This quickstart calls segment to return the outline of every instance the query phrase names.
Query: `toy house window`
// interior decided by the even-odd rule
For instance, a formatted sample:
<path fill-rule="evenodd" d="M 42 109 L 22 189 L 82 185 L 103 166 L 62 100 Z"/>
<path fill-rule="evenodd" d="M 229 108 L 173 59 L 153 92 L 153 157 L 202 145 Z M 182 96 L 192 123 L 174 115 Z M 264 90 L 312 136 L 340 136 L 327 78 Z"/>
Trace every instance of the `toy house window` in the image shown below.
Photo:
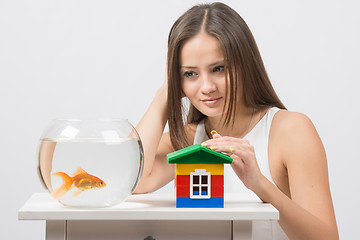
<path fill-rule="evenodd" d="M 209 199 L 211 196 L 211 176 L 209 172 L 208 171 L 207 173 L 205 169 L 196 169 L 195 172 L 190 173 L 190 198 L 193 199 Z"/>

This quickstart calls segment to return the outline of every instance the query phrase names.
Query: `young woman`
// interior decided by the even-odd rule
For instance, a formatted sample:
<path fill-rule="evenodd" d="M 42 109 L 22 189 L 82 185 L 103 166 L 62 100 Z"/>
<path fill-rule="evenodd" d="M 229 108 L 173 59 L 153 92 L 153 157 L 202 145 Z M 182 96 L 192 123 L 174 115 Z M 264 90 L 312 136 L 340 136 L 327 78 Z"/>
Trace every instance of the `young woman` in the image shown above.
<path fill-rule="evenodd" d="M 143 143 L 145 160 L 143 175 L 135 193 L 147 193 L 158 189 L 174 179 L 174 166 L 167 163 L 166 154 L 196 143 L 220 152 L 227 152 L 233 160 L 232 166 L 225 170 L 225 184 L 229 192 L 252 191 L 263 201 L 270 203 L 280 211 L 280 222 L 257 222 L 253 224 L 254 239 L 338 239 L 338 234 L 329 185 L 326 155 L 321 141 L 311 121 L 303 114 L 287 111 L 277 96 L 270 82 L 254 39 L 246 23 L 234 10 L 222 3 L 215 3 L 195 6 L 182 15 L 174 24 L 169 34 L 168 45 L 167 79 L 156 95 L 148 110 L 137 127 Z M 191 103 L 186 123 L 184 123 L 184 108 L 181 101 L 182 97 L 187 97 Z M 167 121 L 169 125 L 169 133 L 163 133 Z"/>

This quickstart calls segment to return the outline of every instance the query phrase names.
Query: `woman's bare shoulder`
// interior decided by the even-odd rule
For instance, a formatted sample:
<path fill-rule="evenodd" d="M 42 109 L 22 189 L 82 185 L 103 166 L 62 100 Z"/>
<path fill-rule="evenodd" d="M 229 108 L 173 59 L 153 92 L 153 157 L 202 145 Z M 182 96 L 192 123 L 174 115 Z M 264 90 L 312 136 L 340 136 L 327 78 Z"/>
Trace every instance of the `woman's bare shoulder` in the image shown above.
<path fill-rule="evenodd" d="M 309 128 L 314 130 L 314 126 L 312 122 L 308 116 L 302 113 L 289 111 L 287 110 L 279 110 L 275 115 L 273 119 L 271 130 L 282 133 L 283 134 L 290 134 Z"/>
<path fill-rule="evenodd" d="M 323 147 L 319 136 L 314 125 L 311 120 L 308 116 L 302 113 L 285 110 L 281 110 L 275 114 L 271 127 L 270 138 L 272 142 L 272 146 L 276 146 L 280 154 L 283 157 L 284 161 L 294 159 L 293 155 L 298 155 L 303 151 L 313 151 L 316 149 L 322 149 Z"/>

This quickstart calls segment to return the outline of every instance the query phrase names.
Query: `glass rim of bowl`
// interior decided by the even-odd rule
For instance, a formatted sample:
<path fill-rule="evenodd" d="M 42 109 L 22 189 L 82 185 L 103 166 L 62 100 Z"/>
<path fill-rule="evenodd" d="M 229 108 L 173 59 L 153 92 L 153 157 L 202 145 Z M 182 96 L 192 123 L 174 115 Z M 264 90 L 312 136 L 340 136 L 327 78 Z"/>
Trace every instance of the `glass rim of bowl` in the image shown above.
<path fill-rule="evenodd" d="M 116 121 L 129 121 L 128 118 L 56 118 L 52 120 L 55 121 L 75 121 L 73 122 L 78 121 L 109 121 L 107 122 Z"/>

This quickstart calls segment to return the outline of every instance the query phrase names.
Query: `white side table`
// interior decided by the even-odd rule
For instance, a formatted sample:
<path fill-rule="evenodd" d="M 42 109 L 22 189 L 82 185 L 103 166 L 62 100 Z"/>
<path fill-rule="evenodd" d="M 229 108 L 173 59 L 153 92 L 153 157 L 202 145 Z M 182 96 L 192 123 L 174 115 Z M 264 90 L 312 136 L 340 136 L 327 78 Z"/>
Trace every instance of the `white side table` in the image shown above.
<path fill-rule="evenodd" d="M 125 201 L 113 207 L 92 209 L 88 208 L 81 209 L 77 208 L 64 207 L 51 198 L 48 193 L 35 193 L 18 212 L 18 220 L 46 220 L 46 240 L 91 240 L 100 239 L 104 240 L 111 239 L 141 240 L 149 236 L 157 240 L 198 239 L 212 239 L 216 240 L 227 239 L 252 239 L 252 220 L 279 220 L 279 213 L 272 205 L 263 203 L 249 194 L 225 194 L 225 208 L 175 208 L 175 196 L 171 194 L 152 194 L 132 195 Z"/>

